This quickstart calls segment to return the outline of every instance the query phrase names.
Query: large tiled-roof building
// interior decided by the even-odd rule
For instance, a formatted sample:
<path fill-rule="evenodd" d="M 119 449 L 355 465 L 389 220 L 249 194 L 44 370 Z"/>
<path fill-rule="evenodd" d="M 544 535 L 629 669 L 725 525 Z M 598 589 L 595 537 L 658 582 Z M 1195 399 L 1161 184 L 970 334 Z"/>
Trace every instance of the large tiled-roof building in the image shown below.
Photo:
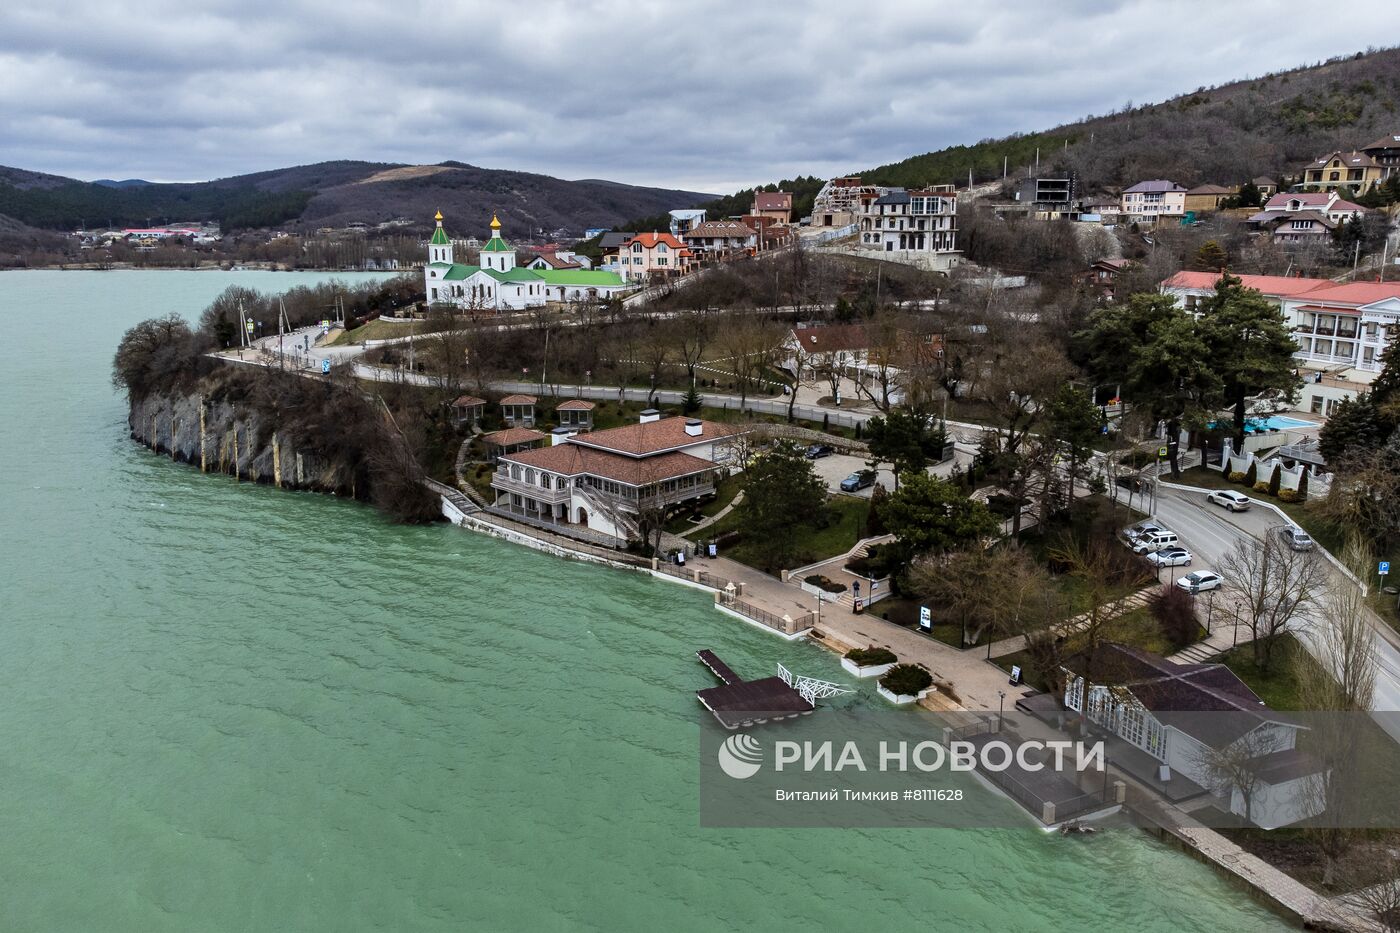
<path fill-rule="evenodd" d="M 638 423 L 610 429 L 560 436 L 553 446 L 502 455 L 491 483 L 497 495 L 493 508 L 536 521 L 580 528 L 623 541 L 638 537 L 641 513 L 653 509 L 668 509 L 713 493 L 723 470 L 738 465 L 734 442 L 745 431 L 732 426 L 687 417 L 663 418 L 649 409 Z"/>

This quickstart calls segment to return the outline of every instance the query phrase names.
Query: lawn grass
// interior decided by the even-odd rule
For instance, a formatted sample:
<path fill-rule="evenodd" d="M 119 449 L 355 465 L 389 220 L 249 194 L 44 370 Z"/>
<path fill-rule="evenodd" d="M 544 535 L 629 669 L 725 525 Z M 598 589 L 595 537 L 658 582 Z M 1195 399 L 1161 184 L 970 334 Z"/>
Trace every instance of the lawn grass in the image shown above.
<path fill-rule="evenodd" d="M 870 500 L 839 496 L 828 500 L 826 508 L 828 521 L 824 528 L 815 523 L 800 525 L 794 548 L 794 557 L 786 563 L 792 567 L 802 566 L 832 557 L 850 550 L 863 536 Z M 742 531 L 745 505 L 741 504 L 718 522 L 689 536 L 691 540 L 712 539 L 731 531 Z M 721 549 L 721 555 L 768 572 L 761 562 L 761 548 L 754 542 L 742 538 L 739 542 Z"/>
<path fill-rule="evenodd" d="M 405 336 L 423 332 L 426 322 L 418 321 L 399 323 L 390 323 L 374 319 L 355 329 L 343 332 L 327 345 L 334 346 L 361 345 L 367 340 L 378 340 Z"/>
<path fill-rule="evenodd" d="M 730 504 L 742 488 L 742 474 L 732 474 L 719 482 L 716 487 L 716 494 L 713 499 L 702 504 L 691 510 L 687 510 L 672 517 L 666 526 L 666 532 L 683 536 L 693 527 L 692 517 L 697 514 L 707 518 L 717 514 Z M 708 532 L 707 528 L 699 530 L 703 533 Z"/>
<path fill-rule="evenodd" d="M 1227 666 L 1268 705 L 1277 711 L 1303 710 L 1303 704 L 1299 696 L 1297 664 L 1316 666 L 1316 662 L 1293 636 L 1287 633 L 1274 636 L 1273 659 L 1267 671 L 1255 663 L 1253 646 L 1246 644 L 1229 649 L 1216 659 Z"/>

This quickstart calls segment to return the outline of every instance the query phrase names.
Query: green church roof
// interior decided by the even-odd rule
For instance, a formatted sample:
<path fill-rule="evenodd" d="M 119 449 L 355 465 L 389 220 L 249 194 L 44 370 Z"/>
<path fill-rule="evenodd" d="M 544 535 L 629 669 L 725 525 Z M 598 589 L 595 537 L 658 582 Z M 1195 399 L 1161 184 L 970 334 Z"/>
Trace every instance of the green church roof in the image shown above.
<path fill-rule="evenodd" d="M 480 248 L 484 252 L 503 252 L 514 251 L 513 247 L 509 246 L 503 238 L 498 236 L 493 236 Z"/>
<path fill-rule="evenodd" d="M 536 274 L 548 285 L 590 287 L 622 287 L 624 283 L 619 275 L 613 272 L 602 270 L 584 270 L 574 269 L 554 270 L 537 270 Z"/>
<path fill-rule="evenodd" d="M 433 245 L 450 245 L 451 242 L 443 227 L 439 225 L 435 230 L 429 242 Z"/>

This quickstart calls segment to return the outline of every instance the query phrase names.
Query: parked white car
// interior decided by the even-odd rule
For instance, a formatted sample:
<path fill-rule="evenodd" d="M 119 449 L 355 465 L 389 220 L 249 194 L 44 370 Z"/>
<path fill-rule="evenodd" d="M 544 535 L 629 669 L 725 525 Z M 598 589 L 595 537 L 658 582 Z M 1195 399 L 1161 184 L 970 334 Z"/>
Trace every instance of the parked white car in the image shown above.
<path fill-rule="evenodd" d="M 1231 512 L 1237 512 L 1247 510 L 1253 503 L 1250 498 L 1238 492 L 1229 490 L 1221 490 L 1207 494 L 1207 501 L 1220 506 Z"/>
<path fill-rule="evenodd" d="M 1139 536 L 1130 546 L 1134 553 L 1145 555 L 1169 547 L 1173 547 L 1180 544 L 1179 538 L 1175 533 L 1165 530 L 1158 530 Z"/>
<path fill-rule="evenodd" d="M 1211 571 L 1196 571 L 1176 580 L 1176 586 L 1192 594 L 1218 589 L 1222 584 L 1222 579 L 1219 574 Z"/>
<path fill-rule="evenodd" d="M 1192 555 L 1184 548 L 1177 546 L 1163 548 L 1146 555 L 1146 559 L 1155 566 L 1162 567 L 1189 566 L 1192 561 Z"/>

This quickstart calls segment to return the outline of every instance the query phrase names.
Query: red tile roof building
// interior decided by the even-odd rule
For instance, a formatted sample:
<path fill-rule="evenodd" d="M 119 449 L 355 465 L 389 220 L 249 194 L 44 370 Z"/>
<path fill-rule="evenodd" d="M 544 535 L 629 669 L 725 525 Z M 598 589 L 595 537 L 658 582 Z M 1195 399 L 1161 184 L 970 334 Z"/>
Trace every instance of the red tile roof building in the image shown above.
<path fill-rule="evenodd" d="M 654 508 L 668 509 L 713 493 L 723 469 L 738 463 L 734 442 L 744 429 L 693 418 L 660 418 L 649 412 L 642 423 L 562 437 L 555 446 L 503 455 L 491 483 L 496 493 L 495 510 L 563 528 L 582 528 L 621 540 L 637 538 L 641 513 Z"/>

